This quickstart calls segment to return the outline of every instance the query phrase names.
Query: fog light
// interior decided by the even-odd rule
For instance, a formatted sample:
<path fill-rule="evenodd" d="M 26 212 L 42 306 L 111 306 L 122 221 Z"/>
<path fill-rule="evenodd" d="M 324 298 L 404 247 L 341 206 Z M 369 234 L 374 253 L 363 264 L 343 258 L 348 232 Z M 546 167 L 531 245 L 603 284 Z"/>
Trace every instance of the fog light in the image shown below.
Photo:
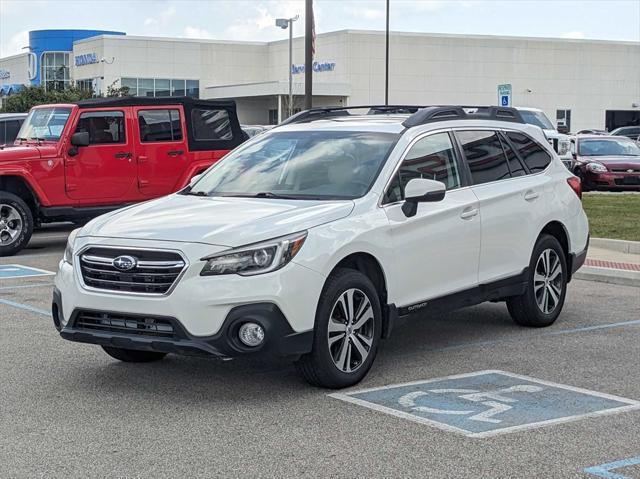
<path fill-rule="evenodd" d="M 260 345 L 264 341 L 265 333 L 263 327 L 258 324 L 254 323 L 245 323 L 240 327 L 238 335 L 241 342 L 247 346 L 251 347 L 255 347 Z"/>

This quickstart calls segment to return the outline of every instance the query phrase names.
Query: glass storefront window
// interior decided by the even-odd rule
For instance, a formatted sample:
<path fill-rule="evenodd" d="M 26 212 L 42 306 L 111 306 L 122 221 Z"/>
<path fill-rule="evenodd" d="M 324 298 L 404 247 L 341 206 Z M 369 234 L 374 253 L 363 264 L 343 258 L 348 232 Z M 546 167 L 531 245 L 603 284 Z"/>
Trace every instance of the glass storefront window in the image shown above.
<path fill-rule="evenodd" d="M 171 80 L 171 96 L 185 96 L 185 80 L 178 80 L 175 79 Z"/>
<path fill-rule="evenodd" d="M 138 92 L 137 96 L 141 96 L 152 97 L 154 96 L 154 80 L 152 79 L 138 78 Z"/>
<path fill-rule="evenodd" d="M 70 52 L 46 52 L 42 54 L 41 63 L 41 82 L 46 90 L 61 90 L 71 85 L 69 65 Z"/>
<path fill-rule="evenodd" d="M 155 97 L 163 97 L 170 96 L 171 93 L 170 88 L 170 79 L 155 79 Z"/>
<path fill-rule="evenodd" d="M 121 78 L 120 82 L 120 86 L 123 88 L 128 88 L 128 95 L 135 96 L 137 96 L 138 93 L 137 88 L 138 79 L 136 78 Z"/>

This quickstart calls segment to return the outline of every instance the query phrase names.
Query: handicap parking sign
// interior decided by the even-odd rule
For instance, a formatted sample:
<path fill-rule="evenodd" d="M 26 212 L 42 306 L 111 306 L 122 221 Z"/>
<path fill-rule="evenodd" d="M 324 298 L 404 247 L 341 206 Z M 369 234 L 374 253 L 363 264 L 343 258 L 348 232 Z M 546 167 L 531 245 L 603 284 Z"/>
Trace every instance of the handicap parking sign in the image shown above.
<path fill-rule="evenodd" d="M 55 275 L 53 272 L 31 267 L 14 264 L 9 264 L 5 265 L 0 265 L 0 279 L 7 279 L 38 276 Z"/>
<path fill-rule="evenodd" d="M 509 96 L 507 95 L 502 95 L 501 98 L 501 106 L 509 106 Z"/>
<path fill-rule="evenodd" d="M 421 423 L 473 437 L 484 437 L 593 416 L 613 413 L 640 408 L 640 402 L 611 395 L 554 383 L 507 372 L 490 370 L 352 392 L 331 394 L 332 397 Z"/>

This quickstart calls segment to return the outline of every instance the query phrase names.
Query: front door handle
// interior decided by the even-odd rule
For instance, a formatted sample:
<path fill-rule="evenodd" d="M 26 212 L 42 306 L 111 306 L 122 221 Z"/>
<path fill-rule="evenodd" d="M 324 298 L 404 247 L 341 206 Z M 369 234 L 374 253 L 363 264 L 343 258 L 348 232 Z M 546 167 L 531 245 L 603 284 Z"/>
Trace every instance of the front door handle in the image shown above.
<path fill-rule="evenodd" d="M 525 193 L 524 198 L 527 201 L 532 201 L 538 198 L 540 194 L 534 191 L 530 190 Z"/>
<path fill-rule="evenodd" d="M 118 153 L 117 153 L 113 156 L 117 159 L 122 159 L 131 158 L 131 153 L 129 152 L 120 152 Z"/>
<path fill-rule="evenodd" d="M 470 219 L 476 216 L 479 212 L 478 208 L 472 207 L 471 208 L 467 208 L 460 214 L 460 218 L 465 219 Z"/>

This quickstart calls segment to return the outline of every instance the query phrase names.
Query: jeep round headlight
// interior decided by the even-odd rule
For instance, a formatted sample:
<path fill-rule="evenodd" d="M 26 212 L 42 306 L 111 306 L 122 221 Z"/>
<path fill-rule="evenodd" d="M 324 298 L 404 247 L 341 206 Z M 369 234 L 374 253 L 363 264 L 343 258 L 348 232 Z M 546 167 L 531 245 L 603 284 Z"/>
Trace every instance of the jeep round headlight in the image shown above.
<path fill-rule="evenodd" d="M 81 228 L 77 228 L 69 234 L 66 246 L 63 257 L 63 261 L 69 264 L 73 264 L 73 260 L 74 244 L 76 237 Z"/>
<path fill-rule="evenodd" d="M 601 173 L 606 172 L 608 171 L 606 167 L 602 164 L 593 162 L 594 163 L 588 163 L 587 165 L 587 169 L 592 172 L 597 173 Z"/>
<path fill-rule="evenodd" d="M 284 237 L 277 238 L 264 242 L 239 248 L 223 253 L 203 258 L 206 263 L 200 275 L 205 276 L 231 274 L 237 274 L 245 276 L 267 273 L 281 268 L 291 261 L 299 251 L 308 235 L 305 231 Z"/>

